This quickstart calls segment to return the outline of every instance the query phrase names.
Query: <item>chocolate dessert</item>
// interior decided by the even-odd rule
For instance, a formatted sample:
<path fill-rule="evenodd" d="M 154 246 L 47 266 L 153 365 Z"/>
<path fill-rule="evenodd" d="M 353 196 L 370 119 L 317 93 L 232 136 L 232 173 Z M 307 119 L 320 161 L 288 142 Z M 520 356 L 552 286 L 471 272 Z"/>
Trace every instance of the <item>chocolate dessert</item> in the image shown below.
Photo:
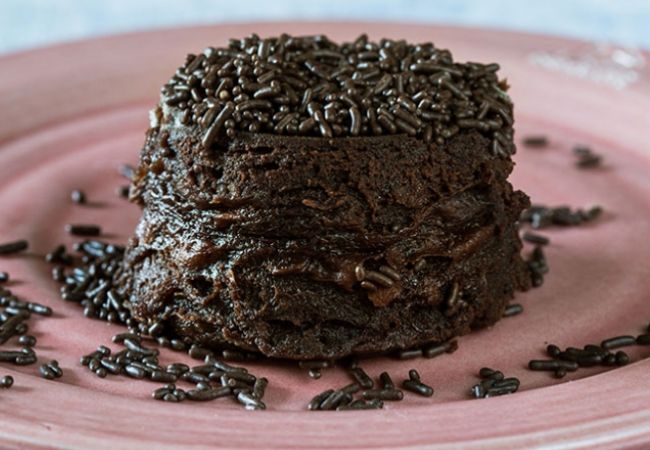
<path fill-rule="evenodd" d="M 130 199 L 142 207 L 142 218 L 127 248 L 119 282 L 121 293 L 129 300 L 133 317 L 163 333 L 206 346 L 239 348 L 273 357 L 296 359 L 337 358 L 352 354 L 382 352 L 442 341 L 497 322 L 515 291 L 529 288 L 532 278 L 520 254 L 517 220 L 529 203 L 526 195 L 513 189 L 507 178 L 513 167 L 512 105 L 496 64 L 454 63 L 450 51 L 388 39 L 372 43 L 365 35 L 350 43 L 337 44 L 324 37 L 282 37 L 265 39 L 253 36 L 190 56 L 162 89 L 160 104 L 151 112 L 151 124 L 132 183 Z"/>

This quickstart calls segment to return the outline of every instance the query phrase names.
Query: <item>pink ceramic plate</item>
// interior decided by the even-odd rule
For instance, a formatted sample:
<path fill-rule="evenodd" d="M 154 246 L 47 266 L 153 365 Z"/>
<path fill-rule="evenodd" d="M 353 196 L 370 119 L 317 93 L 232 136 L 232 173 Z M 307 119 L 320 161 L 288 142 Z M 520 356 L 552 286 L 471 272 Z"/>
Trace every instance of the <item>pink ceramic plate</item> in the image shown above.
<path fill-rule="evenodd" d="M 650 440 L 650 370 L 649 349 L 636 349 L 630 366 L 600 373 L 600 369 L 579 371 L 560 382 L 543 373 L 530 373 L 525 366 L 529 359 L 541 357 L 547 341 L 566 346 L 596 342 L 613 335 L 641 332 L 650 320 L 650 238 L 650 113 L 650 79 L 637 54 L 635 65 L 615 52 L 614 56 L 621 64 L 605 74 L 590 73 L 598 82 L 565 73 L 585 74 L 584 63 L 566 57 L 591 51 L 584 43 L 531 35 L 430 26 L 378 24 L 291 24 L 217 25 L 213 26 L 111 37 L 7 56 L 0 59 L 0 241 L 27 237 L 32 245 L 27 254 L 0 259 L 0 269 L 12 273 L 11 287 L 20 297 L 49 304 L 57 311 L 52 319 L 33 321 L 41 359 L 58 358 L 66 374 L 57 382 L 38 378 L 35 367 L 2 366 L 0 373 L 13 375 L 17 382 L 11 390 L 0 392 L 0 439 L 2 447 L 129 448 L 422 448 L 431 446 L 494 449 L 536 446 L 554 448 L 646 447 Z M 165 404 L 148 398 L 157 385 L 120 378 L 98 379 L 78 364 L 79 356 L 108 341 L 121 327 L 84 319 L 78 306 L 60 301 L 41 256 L 65 238 L 62 226 L 70 222 L 102 222 L 110 240 L 126 242 L 140 211 L 115 195 L 115 188 L 124 182 L 115 171 L 118 164 L 136 161 L 147 124 L 147 110 L 156 102 L 158 90 L 187 53 L 253 32 L 265 35 L 287 32 L 299 34 L 326 33 L 337 39 L 351 39 L 364 30 L 374 37 L 386 36 L 433 42 L 451 48 L 459 60 L 499 61 L 512 86 L 511 92 L 516 104 L 517 136 L 541 132 L 551 137 L 551 147 L 537 151 L 520 147 L 513 182 L 538 202 L 584 206 L 600 202 L 608 212 L 596 223 L 584 227 L 549 231 L 553 243 L 548 249 L 551 271 L 543 288 L 517 297 L 525 307 L 523 315 L 503 320 L 496 327 L 461 338 L 459 352 L 434 359 L 399 362 L 382 357 L 363 364 L 374 375 L 386 369 L 398 380 L 413 366 L 437 389 L 432 400 L 408 395 L 404 402 L 387 404 L 385 410 L 339 413 L 305 411 L 306 402 L 317 392 L 349 382 L 345 373 L 329 369 L 317 382 L 295 367 L 257 363 L 251 370 L 270 379 L 266 412 L 246 412 L 228 399 L 205 403 Z M 467 398 L 478 369 L 488 364 L 523 380 L 521 393 L 482 401 Z M 583 172 L 574 167 L 570 148 L 575 143 L 586 143 L 605 155 L 605 168 Z M 86 206 L 72 205 L 67 197 L 73 188 L 84 188 L 93 204 Z M 164 363 L 179 356 L 163 353 Z"/>

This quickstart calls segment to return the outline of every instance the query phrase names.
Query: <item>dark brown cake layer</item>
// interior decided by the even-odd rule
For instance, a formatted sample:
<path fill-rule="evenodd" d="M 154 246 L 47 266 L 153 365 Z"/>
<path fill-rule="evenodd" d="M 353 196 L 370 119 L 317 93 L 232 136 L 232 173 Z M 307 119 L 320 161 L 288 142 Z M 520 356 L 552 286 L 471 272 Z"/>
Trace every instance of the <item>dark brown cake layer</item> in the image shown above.
<path fill-rule="evenodd" d="M 337 138 L 295 137 L 241 133 L 231 139 L 220 138 L 208 152 L 200 144 L 200 134 L 189 127 L 179 126 L 168 120 L 150 130 L 132 190 L 132 200 L 143 206 L 143 217 L 128 248 L 122 290 L 130 297 L 135 318 L 147 322 L 163 321 L 166 331 L 210 346 L 232 345 L 277 357 L 300 359 L 341 357 L 351 353 L 369 353 L 409 347 L 425 342 L 442 341 L 497 321 L 515 290 L 528 288 L 530 276 L 519 254 L 521 246 L 515 224 L 528 199 L 506 181 L 513 162 L 490 154 L 490 141 L 474 130 L 462 131 L 442 145 L 403 135 Z"/>

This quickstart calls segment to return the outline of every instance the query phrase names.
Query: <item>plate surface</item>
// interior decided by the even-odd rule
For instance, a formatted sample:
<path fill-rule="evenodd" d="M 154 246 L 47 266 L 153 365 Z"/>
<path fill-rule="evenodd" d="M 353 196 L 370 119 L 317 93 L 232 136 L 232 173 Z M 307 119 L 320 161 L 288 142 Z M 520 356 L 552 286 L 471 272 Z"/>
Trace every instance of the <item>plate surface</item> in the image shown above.
<path fill-rule="evenodd" d="M 586 44 L 557 38 L 481 30 L 404 24 L 283 24 L 223 25 L 116 36 L 5 56 L 0 59 L 0 241 L 25 238 L 32 244 L 27 254 L 0 258 L 0 269 L 12 273 L 11 289 L 22 298 L 49 304 L 57 311 L 52 319 L 31 321 L 40 359 L 58 358 L 65 374 L 59 381 L 39 379 L 36 367 L 1 366 L 0 373 L 14 375 L 15 387 L 0 393 L 0 442 L 2 447 L 63 448 L 426 448 L 430 446 L 493 449 L 529 447 L 567 448 L 642 447 L 650 442 L 650 363 L 650 348 L 633 350 L 634 363 L 616 370 L 584 369 L 559 382 L 546 374 L 527 371 L 527 360 L 542 357 L 546 343 L 579 346 L 619 334 L 639 334 L 650 321 L 650 139 L 650 75 L 648 67 L 638 69 L 639 80 L 622 89 L 532 65 L 530 52 L 580 51 Z M 326 33 L 336 39 L 352 39 L 364 30 L 374 37 L 402 37 L 412 41 L 430 41 L 453 50 L 456 60 L 498 61 L 512 86 L 518 137 L 540 132 L 552 138 L 549 148 L 536 150 L 519 147 L 512 182 L 540 203 L 578 207 L 601 204 L 608 212 L 595 223 L 580 228 L 548 230 L 552 242 L 547 252 L 551 270 L 544 287 L 516 297 L 526 308 L 521 316 L 505 319 L 492 328 L 460 338 L 460 349 L 453 355 L 402 362 L 380 357 L 363 363 L 373 376 L 386 369 L 399 380 L 414 366 L 437 391 L 431 400 L 407 394 L 403 402 L 387 403 L 385 410 L 339 413 L 304 411 L 305 405 L 316 392 L 349 382 L 339 369 L 327 370 L 320 380 L 312 380 L 302 371 L 286 364 L 250 364 L 252 372 L 269 377 L 266 412 L 246 412 L 228 399 L 205 403 L 162 404 L 148 397 L 157 384 L 131 381 L 121 377 L 98 379 L 78 364 L 79 358 L 123 328 L 85 319 L 76 305 L 61 302 L 42 256 L 58 242 L 72 243 L 62 230 L 67 222 L 102 223 L 109 240 L 124 243 L 132 232 L 140 211 L 115 195 L 115 188 L 124 183 L 115 170 L 122 162 L 136 163 L 148 123 L 147 111 L 156 102 L 158 91 L 186 54 L 256 31 L 261 35 Z M 515 395 L 484 400 L 468 399 L 468 390 L 476 381 L 475 374 L 481 366 L 493 366 L 522 380 L 522 390 Z M 605 167 L 588 171 L 575 169 L 571 148 L 576 143 L 588 144 L 605 156 Z M 68 193 L 74 188 L 84 189 L 92 203 L 87 206 L 72 205 Z M 163 363 L 180 356 L 163 352 Z"/>

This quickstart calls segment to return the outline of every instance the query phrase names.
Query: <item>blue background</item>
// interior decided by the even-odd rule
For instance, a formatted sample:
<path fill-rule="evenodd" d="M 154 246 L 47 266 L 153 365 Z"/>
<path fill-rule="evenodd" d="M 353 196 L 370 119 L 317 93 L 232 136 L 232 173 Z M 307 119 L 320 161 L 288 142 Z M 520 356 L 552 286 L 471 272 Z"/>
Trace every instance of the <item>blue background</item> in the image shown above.
<path fill-rule="evenodd" d="M 557 34 L 591 40 L 609 42 L 631 47 L 650 48 L 650 0 L 544 0 L 540 1 L 514 0 L 400 0 L 338 0 L 320 1 L 298 0 L 105 0 L 0 0 L 0 52 L 7 52 L 98 35 L 179 25 L 268 20 L 373 20 L 431 22 L 492 27 Z"/>

